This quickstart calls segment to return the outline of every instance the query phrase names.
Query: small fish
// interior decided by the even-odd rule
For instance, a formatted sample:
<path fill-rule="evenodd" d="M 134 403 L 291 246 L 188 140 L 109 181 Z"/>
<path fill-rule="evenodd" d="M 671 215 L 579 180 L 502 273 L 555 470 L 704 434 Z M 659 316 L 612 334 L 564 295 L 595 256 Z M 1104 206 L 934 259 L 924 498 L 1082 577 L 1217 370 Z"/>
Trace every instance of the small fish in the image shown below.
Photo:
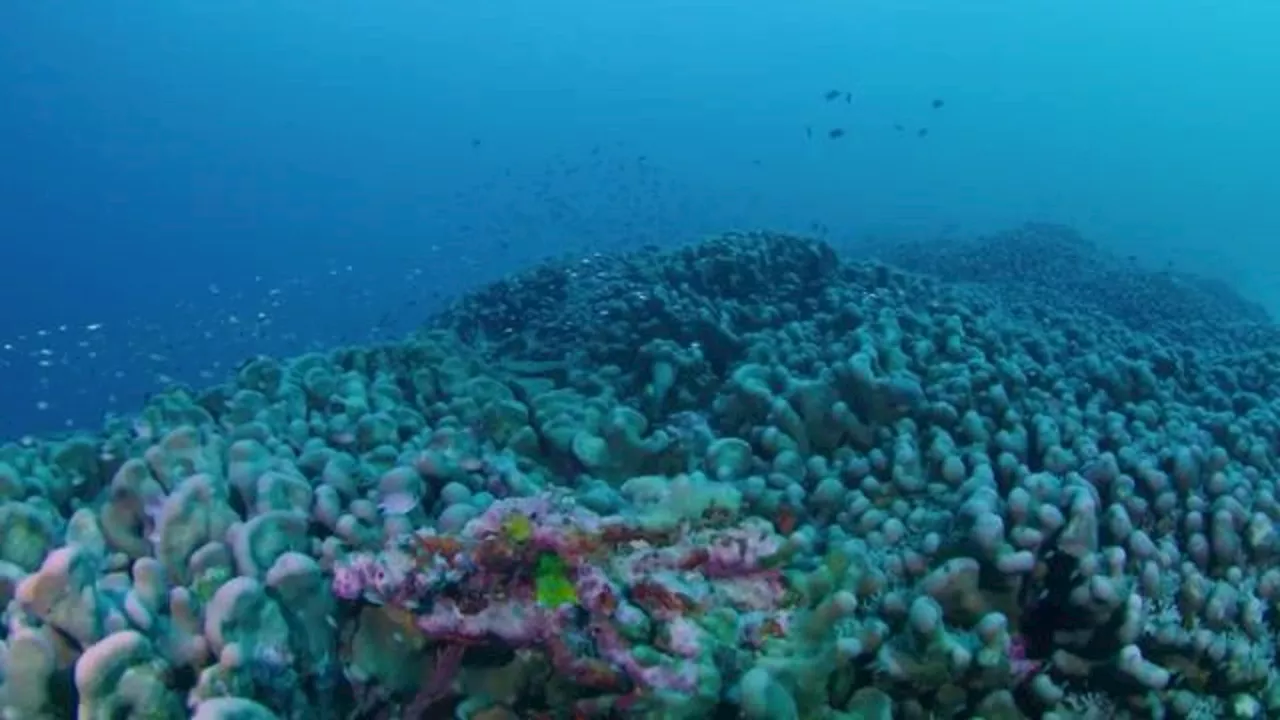
<path fill-rule="evenodd" d="M 544 553 L 538 560 L 534 577 L 536 602 L 543 607 L 558 608 L 564 605 L 577 603 L 578 598 L 576 589 L 569 577 L 566 563 L 555 553 Z"/>
<path fill-rule="evenodd" d="M 941 99 L 934 99 L 931 104 L 931 107 L 936 110 L 942 108 L 946 102 Z"/>
<path fill-rule="evenodd" d="M 502 520 L 502 533 L 507 540 L 518 544 L 526 542 L 532 538 L 534 529 L 532 521 L 528 516 L 521 514 L 511 514 Z"/>
<path fill-rule="evenodd" d="M 893 127 L 895 131 L 899 132 L 903 132 L 906 128 L 900 123 L 895 123 Z"/>
<path fill-rule="evenodd" d="M 845 134 L 845 130 L 841 128 L 833 128 L 828 133 L 828 137 L 831 139 L 837 139 L 842 138 Z"/>
<path fill-rule="evenodd" d="M 844 99 L 846 103 L 847 104 L 851 104 L 852 96 L 851 92 L 845 92 L 844 95 Z"/>
<path fill-rule="evenodd" d="M 411 493 L 403 491 L 396 491 L 384 495 L 378 505 L 380 511 L 387 515 L 398 516 L 407 514 L 419 505 L 419 499 Z"/>
<path fill-rule="evenodd" d="M 788 535 L 796 529 L 799 519 L 794 510 L 784 507 L 779 509 L 774 520 L 776 531 L 784 535 Z"/>
<path fill-rule="evenodd" d="M 136 437 L 141 441 L 148 442 L 156 438 L 156 432 L 154 426 L 149 422 L 141 418 L 135 418 L 132 422 L 132 429 Z"/>
<path fill-rule="evenodd" d="M 812 128 L 811 126 L 806 126 L 805 131 L 806 137 L 807 139 L 811 139 L 813 135 Z"/>
<path fill-rule="evenodd" d="M 834 90 L 830 90 L 823 95 L 824 99 L 829 102 L 833 101 L 837 99 L 843 94 L 842 91 L 833 89 Z"/>
<path fill-rule="evenodd" d="M 921 128 L 916 132 L 917 137 L 922 138 L 926 137 L 929 133 L 928 128 Z"/>

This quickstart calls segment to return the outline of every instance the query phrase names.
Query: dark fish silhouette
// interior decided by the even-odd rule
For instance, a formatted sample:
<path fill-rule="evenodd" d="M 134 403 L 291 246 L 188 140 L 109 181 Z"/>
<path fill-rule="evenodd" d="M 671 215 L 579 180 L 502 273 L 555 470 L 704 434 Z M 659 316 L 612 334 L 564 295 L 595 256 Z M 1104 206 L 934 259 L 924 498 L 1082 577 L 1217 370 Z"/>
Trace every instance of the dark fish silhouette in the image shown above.
<path fill-rule="evenodd" d="M 805 129 L 806 138 L 811 139 L 812 137 L 812 127 L 810 126 L 806 126 Z"/>
<path fill-rule="evenodd" d="M 936 110 L 942 108 L 945 104 L 944 100 L 940 99 L 934 99 L 931 104 L 931 107 Z"/>
<path fill-rule="evenodd" d="M 839 139 L 845 135 L 845 130 L 841 128 L 833 128 L 828 133 L 828 137 L 831 139 Z"/>
<path fill-rule="evenodd" d="M 895 123 L 893 127 L 895 131 L 899 132 L 903 132 L 906 128 L 900 123 Z"/>
<path fill-rule="evenodd" d="M 929 133 L 928 128 L 921 128 L 916 132 L 917 137 L 922 138 L 926 137 Z"/>
<path fill-rule="evenodd" d="M 833 101 L 840 97 L 843 94 L 842 91 L 833 89 L 826 92 L 823 97 L 827 102 Z"/>
<path fill-rule="evenodd" d="M 844 97 L 846 104 L 850 104 L 851 102 L 852 97 L 851 92 L 845 92 Z"/>

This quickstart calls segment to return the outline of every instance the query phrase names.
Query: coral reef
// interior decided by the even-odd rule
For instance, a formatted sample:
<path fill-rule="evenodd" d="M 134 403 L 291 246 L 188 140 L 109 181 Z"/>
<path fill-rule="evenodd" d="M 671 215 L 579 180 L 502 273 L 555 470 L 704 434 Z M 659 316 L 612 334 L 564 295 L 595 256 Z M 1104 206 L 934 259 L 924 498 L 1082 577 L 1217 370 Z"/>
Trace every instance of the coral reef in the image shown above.
<path fill-rule="evenodd" d="M 1195 278 L 1148 272 L 1108 256 L 1061 227 L 1032 227 L 935 251 L 907 245 L 877 250 L 892 263 L 840 259 L 825 243 L 768 233 L 722 235 L 690 247 L 552 261 L 463 297 L 404 342 L 245 362 L 227 382 L 203 389 L 172 387 L 99 431 L 0 446 L 0 607 L 0 707 L 5 717 L 159 720 L 166 718 L 648 718 L 741 717 L 761 720 L 887 718 L 1280 718 L 1280 673 L 1275 670 L 1280 583 L 1277 487 L 1280 369 L 1271 319 L 1227 290 Z"/>

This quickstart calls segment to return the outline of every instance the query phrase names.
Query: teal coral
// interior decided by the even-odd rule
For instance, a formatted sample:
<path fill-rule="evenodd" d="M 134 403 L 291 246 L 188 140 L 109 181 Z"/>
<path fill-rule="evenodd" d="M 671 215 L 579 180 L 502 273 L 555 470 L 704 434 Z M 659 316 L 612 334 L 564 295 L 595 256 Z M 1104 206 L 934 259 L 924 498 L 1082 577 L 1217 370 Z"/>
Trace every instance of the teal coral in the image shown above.
<path fill-rule="evenodd" d="M 1222 354 L 1199 353 L 1164 334 L 1143 335 L 1090 305 L 1009 304 L 991 289 L 955 286 L 872 263 L 839 263 L 825 244 L 773 234 L 729 235 L 672 252 L 598 257 L 599 279 L 553 265 L 468 295 L 407 341 L 244 363 L 226 383 L 201 390 L 174 388 L 152 396 L 134 418 L 109 420 L 102 432 L 0 446 L 0 512 L 10 533 L 0 545 L 0 595 L 7 607 L 0 653 L 0 707 L 23 717 L 70 717 L 75 711 L 56 679 L 75 675 L 87 716 L 218 717 L 215 713 L 324 720 L 381 713 L 460 712 L 676 718 L 735 711 L 752 718 L 1068 717 L 1090 711 L 1135 717 L 1280 713 L 1271 614 L 1280 598 L 1275 524 L 1275 364 L 1231 351 L 1243 339 L 1221 328 Z"/>

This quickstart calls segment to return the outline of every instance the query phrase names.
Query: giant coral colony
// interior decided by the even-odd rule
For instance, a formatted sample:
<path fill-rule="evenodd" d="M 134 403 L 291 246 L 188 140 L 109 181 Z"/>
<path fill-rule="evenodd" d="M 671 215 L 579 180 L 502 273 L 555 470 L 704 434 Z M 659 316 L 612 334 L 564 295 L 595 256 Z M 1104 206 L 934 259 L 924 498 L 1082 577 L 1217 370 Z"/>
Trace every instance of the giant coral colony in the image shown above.
<path fill-rule="evenodd" d="M 1280 673 L 1275 668 L 1279 595 L 1280 333 L 1265 312 L 1221 286 L 1116 260 L 1065 228 L 1037 225 L 942 248 L 896 244 L 876 251 L 885 262 L 840 257 L 823 242 L 767 233 L 730 234 L 677 250 L 613 254 L 541 265 L 464 296 L 403 342 L 249 361 L 221 385 L 169 389 L 97 431 L 0 445 L 0 712 L 5 718 L 110 720 L 455 718 L 462 720 L 739 717 L 754 720 L 1280 717 Z"/>

